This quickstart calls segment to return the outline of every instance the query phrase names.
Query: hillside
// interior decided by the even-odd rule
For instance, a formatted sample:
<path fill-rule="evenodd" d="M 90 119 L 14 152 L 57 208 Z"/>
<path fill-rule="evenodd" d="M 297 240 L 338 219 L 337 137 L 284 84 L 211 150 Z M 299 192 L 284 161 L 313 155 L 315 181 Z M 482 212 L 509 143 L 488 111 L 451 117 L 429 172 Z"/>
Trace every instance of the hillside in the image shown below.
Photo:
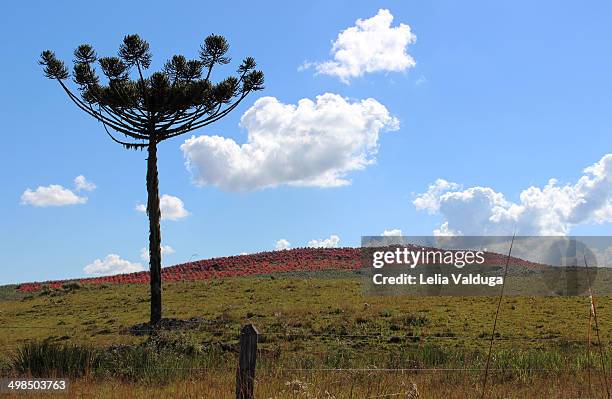
<path fill-rule="evenodd" d="M 362 267 L 362 248 L 344 247 L 346 248 L 301 248 L 244 255 L 214 258 L 185 263 L 163 268 L 162 277 L 164 281 L 189 281 L 206 280 L 214 278 L 261 275 L 276 273 L 310 271 L 339 270 L 356 270 Z M 75 279 L 81 283 L 88 284 L 116 283 L 125 284 L 145 284 L 149 282 L 149 273 L 145 271 L 135 273 L 89 278 Z M 44 286 L 51 288 L 59 288 L 65 283 L 73 280 L 56 280 L 41 282 L 32 282 L 20 284 L 17 288 L 22 292 L 31 292 L 40 290 Z M 485 265 L 505 265 L 508 257 L 497 253 L 485 252 Z M 540 268 L 542 265 L 516 258 L 511 258 L 511 266 L 535 269 Z"/>
<path fill-rule="evenodd" d="M 254 323 L 260 332 L 257 397 L 285 399 L 306 398 L 285 390 L 288 382 L 299 380 L 309 385 L 313 398 L 349 399 L 345 387 L 353 386 L 353 399 L 398 393 L 402 382 L 414 380 L 425 399 L 467 399 L 482 379 L 483 358 L 488 349 L 497 297 L 454 297 L 364 296 L 360 281 L 351 271 L 311 273 L 312 278 L 302 278 L 303 273 L 281 273 L 277 275 L 216 278 L 200 281 L 177 281 L 164 283 L 164 316 L 182 329 L 168 332 L 181 348 L 199 348 L 196 355 L 173 354 L 161 358 L 136 351 L 148 342 L 148 337 L 131 332 L 149 318 L 148 286 L 144 284 L 106 284 L 76 285 L 24 294 L 20 298 L 0 300 L 0 370 L 11 371 L 11 360 L 25 344 L 37 342 L 97 349 L 110 356 L 135 355 L 112 361 L 110 368 L 97 371 L 90 377 L 70 381 L 79 392 L 72 397 L 101 397 L 111 389 L 114 396 L 139 398 L 164 397 L 159 391 L 177 390 L 181 397 L 230 399 L 235 378 L 238 332 L 244 323 Z M 588 394 L 590 369 L 595 384 L 599 377 L 599 358 L 594 347 L 589 363 L 589 300 L 584 297 L 517 297 L 504 299 L 496 333 L 493 382 L 500 395 L 490 397 L 520 399 L 602 397 Z M 612 357 L 609 348 L 612 331 L 611 297 L 598 296 L 599 329 L 608 365 Z M 151 384 L 150 379 L 162 378 L 168 385 Z M 414 371 L 394 372 L 389 369 Z"/>
<path fill-rule="evenodd" d="M 30 345 L 105 354 L 99 364 L 84 378 L 73 378 L 74 397 L 103 397 L 108 388 L 118 396 L 140 398 L 172 396 L 174 391 L 183 397 L 232 398 L 240 326 L 253 322 L 259 331 L 257 397 L 296 398 L 329 398 L 382 397 L 395 394 L 407 378 L 417 384 L 424 399 L 468 398 L 481 381 L 498 297 L 401 296 L 365 296 L 359 276 L 361 250 L 353 248 L 332 249 L 299 249 L 204 260 L 164 268 L 164 334 L 147 336 L 149 309 L 147 272 L 82 280 L 89 284 L 65 284 L 61 281 L 22 284 L 18 293 L 12 285 L 0 290 L 0 376 L 28 374 L 31 369 L 15 366 L 14 359 Z M 589 393 L 590 386 L 601 373 L 600 358 L 589 323 L 590 300 L 585 296 L 555 297 L 520 296 L 503 298 L 496 330 L 491 382 L 500 399 L 604 397 Z M 601 287 L 610 286 L 610 278 L 597 280 L 597 308 L 604 363 L 611 364 L 611 296 L 601 296 Z M 286 386 L 298 380 L 307 385 L 311 396 L 299 395 Z M 511 259 L 512 272 L 540 267 L 518 259 Z M 505 255 L 486 254 L 488 264 L 505 264 Z"/>

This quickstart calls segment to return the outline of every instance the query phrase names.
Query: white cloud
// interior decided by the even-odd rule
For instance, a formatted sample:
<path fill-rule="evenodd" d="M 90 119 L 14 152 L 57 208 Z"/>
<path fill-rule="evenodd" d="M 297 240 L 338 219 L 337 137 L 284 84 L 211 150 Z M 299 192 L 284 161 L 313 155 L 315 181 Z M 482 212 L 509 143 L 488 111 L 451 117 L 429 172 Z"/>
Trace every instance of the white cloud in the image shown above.
<path fill-rule="evenodd" d="M 76 195 L 78 194 L 74 193 L 82 190 L 91 191 L 97 187 L 93 183 L 88 181 L 83 175 L 79 175 L 74 179 L 75 189 L 74 191 L 57 184 L 52 184 L 48 186 L 40 186 L 35 190 L 28 188 L 22 193 L 21 199 L 21 203 L 38 207 L 57 206 L 73 205 L 78 204 L 83 204 L 87 202 L 87 197 Z"/>
<path fill-rule="evenodd" d="M 402 236 L 402 230 L 400 229 L 392 229 L 390 230 L 384 230 L 384 232 L 380 235 L 387 237 L 393 237 Z"/>
<path fill-rule="evenodd" d="M 88 181 L 83 175 L 79 175 L 74 179 L 74 183 L 76 188 L 76 191 L 84 190 L 85 191 L 93 191 L 96 187 L 96 185 L 92 182 Z"/>
<path fill-rule="evenodd" d="M 515 229 L 518 234 L 527 235 L 567 235 L 573 226 L 585 223 L 603 223 L 612 222 L 612 154 L 607 154 L 596 163 L 584 170 L 584 175 L 574 184 L 559 185 L 557 179 L 550 179 L 544 187 L 529 187 L 521 192 L 518 204 L 507 200 L 504 195 L 488 187 L 473 187 L 463 190 L 457 190 L 458 185 L 439 179 L 428 188 L 427 192 L 419 195 L 413 202 L 417 209 L 427 210 L 431 213 L 440 213 L 444 218 L 444 223 L 433 233 L 443 235 L 511 235 Z"/>
<path fill-rule="evenodd" d="M 99 259 L 94 260 L 93 262 L 85 266 L 83 270 L 88 275 L 110 275 L 143 271 L 144 270 L 142 265 L 138 263 L 133 263 L 121 258 L 118 254 L 108 254 L 103 260 Z"/>
<path fill-rule="evenodd" d="M 399 123 L 382 104 L 371 98 L 352 102 L 336 94 L 327 93 L 316 97 L 316 101 L 301 99 L 297 105 L 282 103 L 273 97 L 261 97 L 242 116 L 240 126 L 248 131 L 247 143 L 239 145 L 234 140 L 217 136 L 193 136 L 181 145 L 188 169 L 193 172 L 195 184 L 201 186 L 212 185 L 228 191 L 246 191 L 282 185 L 326 187 L 333 187 L 351 184 L 346 176 L 349 172 L 363 169 L 375 162 L 380 130 L 398 130 Z"/>
<path fill-rule="evenodd" d="M 277 250 L 284 250 L 289 248 L 291 244 L 290 243 L 288 240 L 284 239 L 280 239 L 276 241 L 275 248 Z"/>
<path fill-rule="evenodd" d="M 79 196 L 72 191 L 60 185 L 53 184 L 48 186 L 39 186 L 36 190 L 26 189 L 21 197 L 22 204 L 32 205 L 36 207 L 61 206 L 79 204 L 83 204 L 87 202 L 87 198 L 85 197 Z"/>
<path fill-rule="evenodd" d="M 331 51 L 334 59 L 319 63 L 305 63 L 299 69 L 305 69 L 313 66 L 317 73 L 338 77 L 343 83 L 348 83 L 351 78 L 359 77 L 366 73 L 382 71 L 404 71 L 416 65 L 415 61 L 412 56 L 408 54 L 407 49 L 408 45 L 416 42 L 416 36 L 412 33 L 409 25 L 401 23 L 397 27 L 392 27 L 393 17 L 389 10 L 380 9 L 376 15 L 368 19 L 359 19 L 355 22 L 355 26 L 350 27 L 341 32 L 333 43 Z"/>
<path fill-rule="evenodd" d="M 339 236 L 335 235 L 331 235 L 329 238 L 325 239 L 318 240 L 316 239 L 310 240 L 308 243 L 308 247 L 323 248 L 337 248 L 340 240 Z"/>
<path fill-rule="evenodd" d="M 140 252 L 140 258 L 148 263 L 150 259 L 149 249 L 147 247 L 143 247 Z M 170 255 L 174 253 L 175 253 L 175 251 L 171 246 L 167 245 L 162 245 L 161 247 L 161 251 L 162 257 L 165 255 Z"/>
<path fill-rule="evenodd" d="M 444 192 L 458 189 L 460 186 L 455 183 L 449 182 L 443 179 L 437 179 L 436 181 L 428 186 L 427 192 L 418 195 L 413 203 L 418 210 L 426 210 L 428 213 L 433 214 L 439 210 L 440 202 L 440 197 Z"/>
<path fill-rule="evenodd" d="M 183 201 L 178 197 L 164 194 L 160 197 L 161 220 L 171 220 L 175 221 L 187 217 L 190 213 L 185 209 Z M 135 208 L 138 212 L 146 213 L 147 208 L 145 204 L 138 204 Z"/>

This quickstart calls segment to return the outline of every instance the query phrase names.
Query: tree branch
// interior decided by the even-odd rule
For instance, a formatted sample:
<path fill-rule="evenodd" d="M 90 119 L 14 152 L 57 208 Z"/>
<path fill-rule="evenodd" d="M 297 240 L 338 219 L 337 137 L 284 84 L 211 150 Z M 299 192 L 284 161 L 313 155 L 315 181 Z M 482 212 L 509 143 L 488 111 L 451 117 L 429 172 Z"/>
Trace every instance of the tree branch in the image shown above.
<path fill-rule="evenodd" d="M 141 68 L 139 62 L 136 62 L 136 64 L 140 79 L 140 83 L 144 105 L 147 110 L 147 113 L 150 118 L 150 113 L 148 110 L 148 104 L 149 102 L 146 93 L 146 89 L 144 79 Z"/>
<path fill-rule="evenodd" d="M 105 123 L 101 122 L 108 136 L 114 141 L 129 148 L 131 147 L 140 148 L 144 148 L 148 146 L 148 144 L 144 143 L 130 143 L 121 141 L 115 138 L 109 131 Z"/>
<path fill-rule="evenodd" d="M 205 126 L 214 122 L 220 119 L 236 108 L 241 101 L 245 98 L 248 92 L 246 92 L 233 104 L 229 107 L 224 110 L 220 113 L 217 113 L 213 116 L 202 120 L 198 122 L 195 122 L 195 119 L 188 123 L 182 125 L 174 129 L 167 130 L 166 134 L 161 141 L 192 131 Z"/>
<path fill-rule="evenodd" d="M 148 137 L 140 134 L 139 132 L 132 129 L 126 129 L 119 126 L 91 108 L 91 106 L 84 103 L 76 96 L 72 93 L 68 87 L 60 80 L 56 79 L 72 101 L 82 110 L 99 121 L 105 122 L 115 130 L 128 136 L 137 139 L 148 139 Z"/>
<path fill-rule="evenodd" d="M 165 126 L 161 128 L 163 132 L 164 131 L 173 124 L 178 123 L 183 123 L 184 121 L 196 119 L 201 117 L 209 113 L 213 109 L 210 107 L 206 109 L 202 109 L 198 106 L 195 111 L 176 120 L 173 120 L 172 123 Z M 238 87 L 246 75 L 246 71 L 245 70 L 240 76 L 236 84 Z M 217 114 L 219 110 L 217 110 L 213 115 L 209 115 L 209 117 L 213 117 Z M 248 93 L 243 93 L 244 97 L 245 95 L 251 92 L 246 92 Z M 220 102 L 219 109 L 222 105 Z M 198 116 L 194 118 L 195 114 Z"/>

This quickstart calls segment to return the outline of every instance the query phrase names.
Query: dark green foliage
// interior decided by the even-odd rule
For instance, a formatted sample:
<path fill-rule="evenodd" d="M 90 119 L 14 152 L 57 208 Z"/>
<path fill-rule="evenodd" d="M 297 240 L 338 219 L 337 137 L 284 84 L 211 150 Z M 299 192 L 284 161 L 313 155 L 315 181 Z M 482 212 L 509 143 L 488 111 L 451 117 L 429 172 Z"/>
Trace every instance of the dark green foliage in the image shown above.
<path fill-rule="evenodd" d="M 154 384 L 164 384 L 179 378 L 186 378 L 192 374 L 192 370 L 204 366 L 210 366 L 221 359 L 210 350 L 206 350 L 192 337 L 182 333 L 163 332 L 151 336 L 145 341 L 137 345 L 123 345 L 111 347 L 106 351 L 104 359 L 96 374 L 103 377 L 113 376 L 124 380 Z"/>
<path fill-rule="evenodd" d="M 213 34 L 206 38 L 204 44 L 200 49 L 200 57 L 203 63 L 203 66 L 210 69 L 217 63 L 220 64 L 228 64 L 231 60 L 230 58 L 225 56 L 225 55 L 229 49 L 229 45 L 223 36 Z"/>
<path fill-rule="evenodd" d="M 124 41 L 119 50 L 119 55 L 125 62 L 128 66 L 137 65 L 141 66 L 146 69 L 149 68 L 151 62 L 152 56 L 149 50 L 149 44 L 137 35 L 126 35 Z"/>
<path fill-rule="evenodd" d="M 105 57 L 98 60 L 103 73 L 110 80 L 123 80 L 127 79 L 128 66 L 120 59 L 117 57 Z"/>
<path fill-rule="evenodd" d="M 82 87 L 93 86 L 97 86 L 99 83 L 99 78 L 97 77 L 90 64 L 86 63 L 76 63 L 73 70 L 74 81 Z"/>
<path fill-rule="evenodd" d="M 97 60 L 97 56 L 92 46 L 87 44 L 83 44 L 78 47 L 77 48 L 74 53 L 74 64 L 81 63 L 90 64 L 95 62 Z"/>
<path fill-rule="evenodd" d="M 156 143 L 204 126 L 219 119 L 228 113 L 251 92 L 263 89 L 263 72 L 255 70 L 256 64 L 252 57 L 246 57 L 237 69 L 238 76 L 231 76 L 214 83 L 210 80 L 214 66 L 227 64 L 232 60 L 227 55 L 229 45 L 223 36 L 209 35 L 200 48 L 199 59 L 188 59 L 182 55 L 176 55 L 166 62 L 161 71 L 144 76 L 144 71 L 150 67 L 152 58 L 148 43 L 136 35 L 126 35 L 117 55 L 99 58 L 91 45 L 82 43 L 74 52 L 72 78 L 79 89 L 80 96 L 73 94 L 63 81 L 70 77 L 68 70 L 62 61 L 58 60 L 52 51 L 43 51 L 39 63 L 44 66 L 45 77 L 58 80 L 71 99 L 83 110 L 103 123 L 105 128 L 113 130 L 137 141 L 132 143 L 115 140 L 129 148 L 140 148 L 145 146 L 147 141 L 154 140 Z M 98 66 L 107 83 L 102 83 L 97 71 Z"/>
<path fill-rule="evenodd" d="M 48 378 L 52 376 L 63 377 L 79 377 L 87 374 L 99 365 L 101 360 L 100 351 L 88 347 L 73 345 L 60 345 L 46 340 L 41 342 L 33 341 L 20 346 L 17 350 L 12 360 L 12 367 L 14 371 L 21 375 L 30 375 L 34 377 L 41 377 Z"/>
<path fill-rule="evenodd" d="M 44 72 L 46 77 L 52 79 L 56 79 L 60 80 L 67 79 L 69 75 L 68 71 L 63 62 L 58 60 L 53 51 L 47 50 L 42 52 L 39 62 L 40 65 L 44 66 Z"/>
<path fill-rule="evenodd" d="M 0 363 L 0 370 L 5 376 L 9 371 L 20 376 L 71 378 L 89 375 L 102 378 L 115 377 L 123 380 L 151 384 L 164 384 L 180 378 L 184 379 L 192 375 L 194 369 L 218 367 L 222 364 L 229 364 L 233 359 L 215 346 L 204 347 L 191 336 L 183 333 L 165 332 L 154 335 L 137 345 L 116 345 L 106 348 L 95 349 L 87 346 L 58 344 L 47 340 L 29 342 L 19 347 L 7 364 Z"/>
<path fill-rule="evenodd" d="M 201 78 L 203 63 L 198 60 L 187 60 L 183 55 L 176 55 L 169 61 L 165 63 L 164 72 L 170 79 L 174 83 L 190 81 L 196 80 Z"/>
<path fill-rule="evenodd" d="M 78 290 L 83 288 L 83 286 L 80 282 L 76 281 L 69 281 L 71 282 L 67 282 L 61 285 L 62 290 L 67 291 L 73 291 Z"/>
<path fill-rule="evenodd" d="M 145 347 L 157 352 L 163 351 L 167 351 L 184 355 L 197 355 L 203 353 L 203 347 L 194 336 L 180 331 L 178 332 L 159 331 L 149 336 L 149 340 L 144 343 L 144 347 Z"/>

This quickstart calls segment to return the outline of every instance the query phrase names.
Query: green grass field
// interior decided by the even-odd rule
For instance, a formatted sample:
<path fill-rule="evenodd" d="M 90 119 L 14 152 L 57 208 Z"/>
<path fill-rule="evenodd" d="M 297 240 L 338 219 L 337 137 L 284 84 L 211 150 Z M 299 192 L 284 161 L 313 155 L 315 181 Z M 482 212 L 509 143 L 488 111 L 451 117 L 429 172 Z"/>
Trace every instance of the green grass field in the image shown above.
<path fill-rule="evenodd" d="M 325 274 L 293 274 L 164 284 L 164 317 L 182 319 L 198 317 L 198 322 L 175 333 L 204 349 L 185 363 L 168 363 L 172 368 L 187 365 L 195 370 L 164 381 L 163 389 L 181 390 L 182 384 L 200 384 L 204 381 L 219 390 L 209 391 L 207 398 L 231 398 L 238 334 L 241 324 L 252 323 L 261 331 L 257 390 L 266 397 L 319 398 L 326 389 L 331 398 L 361 398 L 365 395 L 390 394 L 389 388 L 410 381 L 420 386 L 421 397 L 472 397 L 477 391 L 498 299 L 493 297 L 385 297 L 363 296 L 359 278 L 349 271 Z M 509 297 L 503 299 L 494 348 L 492 397 L 598 397 L 604 397 L 599 349 L 593 343 L 592 356 L 588 357 L 589 297 Z M 0 362 L 4 374 L 12 374 L 16 350 L 28 342 L 45 340 L 60 345 L 77 345 L 102 349 L 121 344 L 136 346 L 145 344 L 149 337 L 129 334 L 128 328 L 149 319 L 148 287 L 143 285 L 111 285 L 46 291 L 25 295 L 16 292 L 14 286 L 0 288 Z M 157 397 L 161 389 L 147 391 L 150 381 L 92 373 L 75 383 L 84 396 L 104 397 L 109 385 L 118 384 L 133 397 Z M 608 348 L 612 335 L 611 297 L 597 297 L 600 337 L 604 345 L 604 365 L 610 373 L 612 353 Z M 311 392 L 297 392 L 290 383 L 296 379 L 310 387 Z M 420 372 L 375 372 L 374 369 L 427 369 Z M 374 391 L 372 383 L 382 378 L 389 379 Z M 466 371 L 434 371 L 428 369 L 470 369 Z M 180 396 L 199 397 L 196 393 L 188 390 Z M 529 396 L 529 386 L 542 386 Z M 337 368 L 370 370 L 332 371 Z M 458 396 L 451 394 L 453 384 Z"/>

